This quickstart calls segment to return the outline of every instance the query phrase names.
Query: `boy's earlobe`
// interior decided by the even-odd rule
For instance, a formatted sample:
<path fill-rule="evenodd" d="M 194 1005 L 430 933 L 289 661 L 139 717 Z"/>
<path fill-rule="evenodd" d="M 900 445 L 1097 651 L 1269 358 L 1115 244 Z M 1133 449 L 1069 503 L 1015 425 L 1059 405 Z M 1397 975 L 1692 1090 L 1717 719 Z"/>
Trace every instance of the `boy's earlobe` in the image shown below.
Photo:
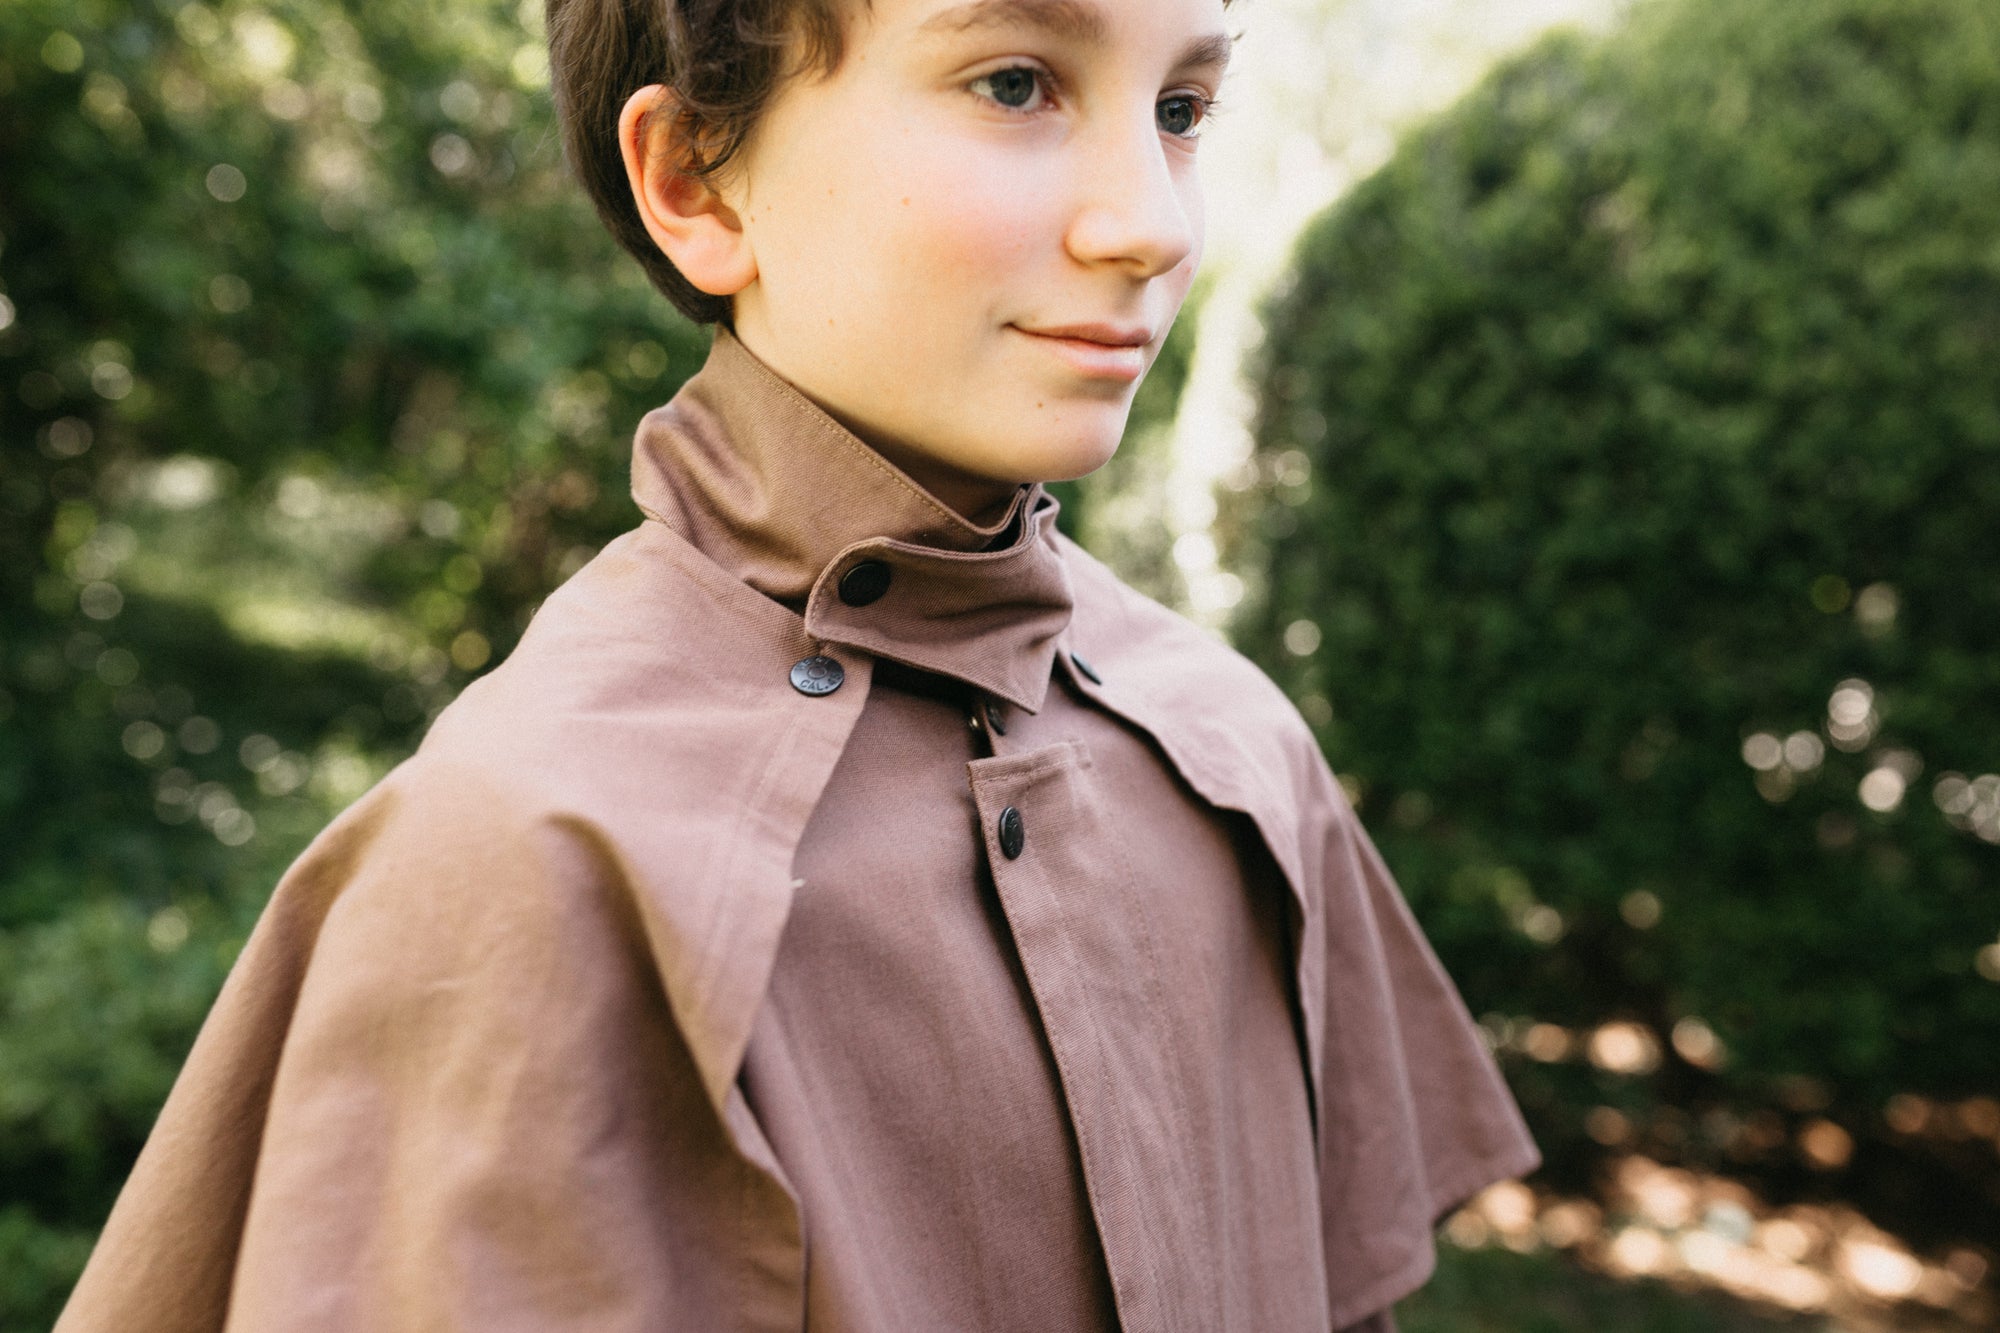
<path fill-rule="evenodd" d="M 672 92 L 657 83 L 634 92 L 622 109 L 618 124 L 619 141 L 637 213 L 655 244 L 693 286 L 711 295 L 730 296 L 748 286 L 757 276 L 756 262 L 740 216 L 707 181 L 676 169 L 679 146 L 673 142 Z"/>

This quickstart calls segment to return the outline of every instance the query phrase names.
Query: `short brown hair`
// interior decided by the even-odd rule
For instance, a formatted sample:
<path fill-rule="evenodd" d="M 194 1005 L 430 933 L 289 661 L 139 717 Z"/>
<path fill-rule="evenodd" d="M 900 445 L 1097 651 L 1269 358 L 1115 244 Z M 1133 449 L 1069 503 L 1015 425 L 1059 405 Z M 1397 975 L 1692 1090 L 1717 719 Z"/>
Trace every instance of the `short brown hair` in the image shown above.
<path fill-rule="evenodd" d="M 811 70 L 826 76 L 838 68 L 844 49 L 844 27 L 838 7 L 853 0 L 546 0 L 552 88 L 567 158 L 606 225 L 679 311 L 695 322 L 730 324 L 732 300 L 696 289 L 656 245 L 641 222 L 629 185 L 615 128 L 624 103 L 639 89 L 658 82 L 673 95 L 662 110 L 672 115 L 685 155 L 680 170 L 713 182 L 740 150 L 783 80 Z"/>

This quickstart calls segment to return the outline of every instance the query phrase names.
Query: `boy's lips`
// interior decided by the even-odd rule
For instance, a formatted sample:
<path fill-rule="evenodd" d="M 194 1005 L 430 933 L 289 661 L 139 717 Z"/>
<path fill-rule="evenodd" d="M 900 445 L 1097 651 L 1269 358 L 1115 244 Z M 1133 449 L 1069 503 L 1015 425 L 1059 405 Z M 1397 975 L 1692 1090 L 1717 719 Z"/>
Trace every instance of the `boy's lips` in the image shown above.
<path fill-rule="evenodd" d="M 1144 372 L 1146 364 L 1145 348 L 1152 340 L 1151 332 L 1141 327 L 1094 323 L 1030 329 L 1019 325 L 1008 326 L 1056 352 L 1077 372 L 1094 377 L 1135 380 Z"/>

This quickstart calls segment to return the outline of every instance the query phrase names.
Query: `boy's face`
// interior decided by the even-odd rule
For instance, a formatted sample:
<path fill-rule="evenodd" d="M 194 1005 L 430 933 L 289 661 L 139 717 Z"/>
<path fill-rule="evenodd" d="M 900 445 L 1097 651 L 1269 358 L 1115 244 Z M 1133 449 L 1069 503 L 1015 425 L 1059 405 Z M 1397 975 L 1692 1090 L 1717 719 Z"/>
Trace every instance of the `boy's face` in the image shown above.
<path fill-rule="evenodd" d="M 1138 381 L 1154 359 L 1192 281 L 1204 235 L 1195 141 L 1228 52 L 1222 0 L 875 0 L 848 13 L 846 56 L 830 78 L 795 78 L 780 88 L 724 182 L 710 220 L 738 250 L 716 285 L 734 292 L 735 330 L 746 346 L 856 433 L 959 511 L 980 518 L 1025 481 L 1070 479 L 1097 469 L 1116 449 Z M 698 287 L 706 283 L 663 238 L 663 247 Z"/>

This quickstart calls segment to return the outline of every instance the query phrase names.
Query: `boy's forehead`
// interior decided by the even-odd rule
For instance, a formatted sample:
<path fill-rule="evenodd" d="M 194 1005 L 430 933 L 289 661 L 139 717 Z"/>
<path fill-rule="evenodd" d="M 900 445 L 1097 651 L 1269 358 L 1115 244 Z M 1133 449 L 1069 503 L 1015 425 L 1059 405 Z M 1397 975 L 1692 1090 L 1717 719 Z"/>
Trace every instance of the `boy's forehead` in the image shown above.
<path fill-rule="evenodd" d="M 1110 21 L 1102 8 L 1092 0 L 919 0 L 919 6 L 930 11 L 919 23 L 920 30 L 928 34 L 951 34 L 989 28 L 1027 27 L 1051 32 L 1083 44 L 1102 45 L 1110 39 Z"/>
<path fill-rule="evenodd" d="M 1169 14 L 1147 0 L 844 0 L 843 19 L 859 13 L 868 21 L 883 28 L 901 30 L 919 38 L 938 39 L 989 31 L 1023 31 L 1054 37 L 1074 46 L 1103 48 L 1112 45 L 1121 18 L 1155 24 Z M 1213 32 L 1181 64 L 1223 65 L 1228 61 L 1230 39 Z M 1218 0 L 1214 7 L 1219 15 L 1229 0 Z"/>

